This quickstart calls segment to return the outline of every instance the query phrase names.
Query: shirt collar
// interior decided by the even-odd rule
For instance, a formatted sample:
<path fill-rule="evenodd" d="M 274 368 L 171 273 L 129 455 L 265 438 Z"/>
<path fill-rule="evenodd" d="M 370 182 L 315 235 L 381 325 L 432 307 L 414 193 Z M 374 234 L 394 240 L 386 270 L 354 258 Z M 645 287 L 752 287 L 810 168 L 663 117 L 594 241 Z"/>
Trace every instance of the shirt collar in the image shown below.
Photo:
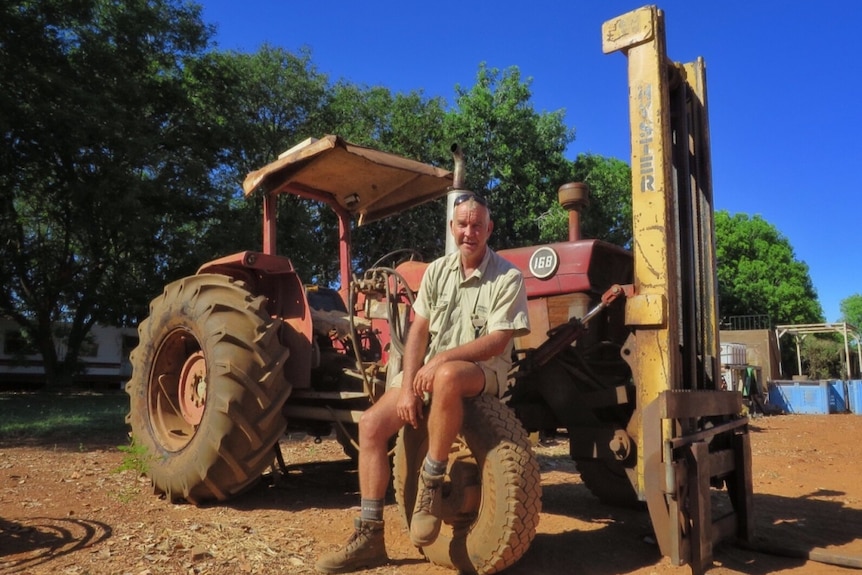
<path fill-rule="evenodd" d="M 464 281 L 468 280 L 473 277 L 481 279 L 484 275 L 490 262 L 492 250 L 490 247 L 486 247 L 486 251 L 480 264 L 470 277 L 464 278 Z M 448 263 L 451 270 L 460 272 L 460 252 L 457 251 L 453 253 L 451 258 Z"/>

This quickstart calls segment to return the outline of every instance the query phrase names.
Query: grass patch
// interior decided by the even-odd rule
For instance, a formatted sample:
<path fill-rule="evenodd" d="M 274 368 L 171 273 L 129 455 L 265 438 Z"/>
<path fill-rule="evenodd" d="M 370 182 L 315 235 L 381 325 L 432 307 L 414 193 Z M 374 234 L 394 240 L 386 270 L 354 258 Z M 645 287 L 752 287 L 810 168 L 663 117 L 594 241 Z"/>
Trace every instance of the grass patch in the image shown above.
<path fill-rule="evenodd" d="M 124 453 L 124 458 L 120 465 L 115 471 L 118 472 L 129 470 L 135 471 L 138 475 L 144 475 L 149 472 L 151 457 L 146 447 L 137 443 L 132 439 L 128 445 L 124 445 L 118 446 L 118 450 Z"/>
<path fill-rule="evenodd" d="M 34 444 L 57 443 L 82 445 L 126 443 L 128 428 L 124 420 L 129 408 L 129 396 L 121 391 L 100 393 L 92 392 L 76 392 L 56 393 L 39 391 L 35 392 L 18 392 L 0 393 L 0 444 L 9 446 L 19 443 Z"/>

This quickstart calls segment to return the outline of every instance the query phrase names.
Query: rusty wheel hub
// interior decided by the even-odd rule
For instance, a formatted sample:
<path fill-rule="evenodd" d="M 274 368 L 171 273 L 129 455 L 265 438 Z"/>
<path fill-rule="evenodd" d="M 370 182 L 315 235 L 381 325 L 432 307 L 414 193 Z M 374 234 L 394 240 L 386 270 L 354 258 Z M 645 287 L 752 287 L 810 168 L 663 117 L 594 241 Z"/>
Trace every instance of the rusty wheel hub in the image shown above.
<path fill-rule="evenodd" d="M 195 426 L 201 422 L 206 401 L 206 364 L 203 352 L 198 351 L 187 358 L 183 366 L 179 383 L 179 394 L 180 409 L 183 419 L 188 423 Z"/>

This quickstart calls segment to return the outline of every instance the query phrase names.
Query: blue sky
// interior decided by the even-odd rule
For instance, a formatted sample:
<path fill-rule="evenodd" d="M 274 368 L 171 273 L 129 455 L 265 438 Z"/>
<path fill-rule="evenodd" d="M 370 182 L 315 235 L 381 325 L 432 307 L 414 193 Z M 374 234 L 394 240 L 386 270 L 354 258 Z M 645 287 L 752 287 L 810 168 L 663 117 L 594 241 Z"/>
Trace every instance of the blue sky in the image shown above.
<path fill-rule="evenodd" d="M 862 294 L 862 187 L 859 182 L 862 165 L 862 73 L 855 38 L 862 23 L 862 3 L 833 0 L 813 2 L 668 0 L 656 3 L 665 13 L 669 58 L 686 63 L 701 55 L 706 60 L 715 201 L 715 209 L 761 216 L 789 240 L 797 259 L 807 264 L 827 321 L 840 320 L 839 301 L 853 294 Z M 568 156 L 588 152 L 630 161 L 625 57 L 619 53 L 604 55 L 601 50 L 601 23 L 645 4 L 634 0 L 514 2 L 510 0 L 445 1 L 291 2 L 272 0 L 202 0 L 204 20 L 216 26 L 216 38 L 219 48 L 253 52 L 264 42 L 294 51 L 307 46 L 319 72 L 365 86 L 383 85 L 396 92 L 422 91 L 428 96 L 440 96 L 452 103 L 455 86 L 472 87 L 480 62 L 496 68 L 519 67 L 523 78 L 532 78 L 533 104 L 538 111 L 566 110 L 565 122 L 578 132 Z"/>

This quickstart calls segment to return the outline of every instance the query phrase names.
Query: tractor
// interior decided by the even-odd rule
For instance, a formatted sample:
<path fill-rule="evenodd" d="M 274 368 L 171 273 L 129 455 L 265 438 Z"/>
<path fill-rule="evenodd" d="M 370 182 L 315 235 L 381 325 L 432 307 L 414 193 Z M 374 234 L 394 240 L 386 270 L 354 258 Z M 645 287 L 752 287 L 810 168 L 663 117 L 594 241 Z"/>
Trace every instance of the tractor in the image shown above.
<path fill-rule="evenodd" d="M 713 545 L 727 537 L 752 538 L 750 442 L 739 393 L 720 390 L 714 233 L 704 60 L 682 65 L 666 58 L 663 11 L 649 5 L 606 22 L 602 28 L 603 50 L 628 56 L 634 221 L 632 249 L 580 237 L 580 210 L 590 203 L 586 185 L 566 182 L 558 190 L 559 202 L 570 212 L 567 241 L 498 251 L 521 269 L 527 287 L 532 333 L 518 339 L 510 385 L 497 397 L 484 396 L 465 401 L 465 424 L 451 450 L 443 493 L 444 529 L 436 542 L 421 550 L 428 560 L 467 573 L 495 573 L 512 565 L 524 555 L 535 535 L 541 509 L 541 479 L 530 433 L 565 429 L 571 455 L 586 486 L 604 502 L 647 507 L 662 554 L 700 574 L 711 564 Z M 132 438 L 150 454 L 149 476 L 156 491 L 172 501 L 224 501 L 250 488 L 281 453 L 278 443 L 289 427 L 320 436 L 333 432 L 347 454 L 355 456 L 357 423 L 363 411 L 376 401 L 400 370 L 403 347 L 411 319 L 411 306 L 427 263 L 399 248 L 361 272 L 351 268 L 352 228 L 437 200 L 450 216 L 454 198 L 464 192 L 464 163 L 461 149 L 453 144 L 453 171 L 351 143 L 333 134 L 302 142 L 244 179 L 244 191 L 263 196 L 263 249 L 230 255 L 202 265 L 195 275 L 172 282 L 151 303 L 148 317 L 139 325 L 139 344 L 131 354 L 133 373 L 128 385 Z M 292 194 L 328 205 L 338 217 L 340 286 L 309 285 L 300 278 L 289 258 L 276 253 L 276 202 L 280 194 Z M 393 482 L 398 508 L 408 525 L 427 439 L 424 429 L 404 428 L 393 447 Z"/>

